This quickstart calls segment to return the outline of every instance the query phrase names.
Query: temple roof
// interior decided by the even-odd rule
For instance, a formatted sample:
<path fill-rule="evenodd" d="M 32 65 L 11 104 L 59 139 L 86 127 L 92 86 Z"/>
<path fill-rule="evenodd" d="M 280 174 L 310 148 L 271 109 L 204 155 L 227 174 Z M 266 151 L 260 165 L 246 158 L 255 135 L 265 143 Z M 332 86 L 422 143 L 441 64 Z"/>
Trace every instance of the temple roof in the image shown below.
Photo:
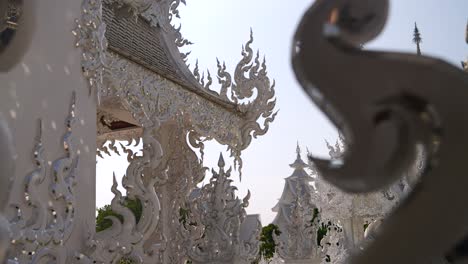
<path fill-rule="evenodd" d="M 306 168 L 309 166 L 302 160 L 301 155 L 301 151 L 298 143 L 297 145 L 296 152 L 297 156 L 295 161 L 291 164 L 290 163 L 290 167 L 294 168 L 295 170 L 291 176 L 289 177 L 300 176 L 307 176 L 311 177 L 304 171 L 304 168 Z"/>
<path fill-rule="evenodd" d="M 182 43 L 181 36 L 177 36 L 179 32 L 167 21 L 167 25 L 154 25 L 141 16 L 127 15 L 122 15 L 115 6 L 111 0 L 103 0 L 102 14 L 106 29 L 105 35 L 108 42 L 108 50 L 109 50 L 148 69 L 165 78 L 172 81 L 193 92 L 209 100 L 235 111 L 235 107 L 232 103 L 222 100 L 215 94 L 207 92 L 201 85 L 187 66 L 177 44 Z"/>
<path fill-rule="evenodd" d="M 108 41 L 108 48 L 113 51 L 157 73 L 162 76 L 175 82 L 183 86 L 194 86 L 181 72 L 177 59 L 185 66 L 185 64 L 179 54 L 176 56 L 171 56 L 170 46 L 165 43 L 167 37 L 161 28 L 152 26 L 141 17 L 128 16 L 128 17 L 116 15 L 108 0 L 105 0 L 103 7 L 103 17 L 106 24 L 106 37 Z M 177 49 L 174 41 L 173 47 Z"/>
<path fill-rule="evenodd" d="M 291 211 L 291 207 L 295 202 L 298 197 L 308 197 L 313 191 L 313 186 L 308 182 L 312 182 L 315 179 L 309 175 L 305 170 L 307 164 L 302 160 L 301 155 L 301 151 L 298 143 L 296 150 L 297 157 L 294 163 L 290 165 L 294 170 L 291 176 L 285 178 L 285 183 L 281 197 L 276 204 L 272 209 L 273 212 L 278 212 L 273 223 L 277 223 L 281 219 L 285 217 L 289 219 Z"/>

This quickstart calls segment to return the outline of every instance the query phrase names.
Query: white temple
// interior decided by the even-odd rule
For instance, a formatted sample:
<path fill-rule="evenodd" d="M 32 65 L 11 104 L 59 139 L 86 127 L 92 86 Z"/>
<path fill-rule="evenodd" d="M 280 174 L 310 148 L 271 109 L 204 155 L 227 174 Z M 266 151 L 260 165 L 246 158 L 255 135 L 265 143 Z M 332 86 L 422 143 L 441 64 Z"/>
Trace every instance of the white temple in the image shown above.
<path fill-rule="evenodd" d="M 299 146 L 297 146 L 297 159 L 290 165 L 294 170 L 292 175 L 286 178 L 282 195 L 277 204 L 272 210 L 277 213 L 273 223 L 278 226 L 282 233 L 277 238 L 277 255 L 273 261 L 280 263 L 311 263 L 315 264 L 326 263 L 340 264 L 345 262 L 351 252 L 362 249 L 366 241 L 374 237 L 380 224 L 386 216 L 405 196 L 409 190 L 408 177 L 404 178 L 386 190 L 365 194 L 347 194 L 336 187 L 325 181 L 312 163 L 307 164 L 302 160 Z M 344 139 L 340 138 L 333 147 L 326 141 L 331 161 L 339 161 L 345 153 Z M 307 173 L 306 169 L 310 169 L 311 173 Z M 414 182 L 413 176 L 410 181 Z"/>
<path fill-rule="evenodd" d="M 26 1 L 8 0 L 0 2 L 0 83 L 4 86 L 0 90 L 0 151 L 3 159 L 0 165 L 0 264 L 5 259 L 11 263 L 117 263 L 126 260 L 136 263 L 183 263 L 189 258 L 181 249 L 187 239 L 180 231 L 179 212 L 187 202 L 187 197 L 206 176 L 203 164 L 204 142 L 213 140 L 227 147 L 234 160 L 234 168 L 242 171 L 242 153 L 254 139 L 266 134 L 276 115 L 274 83 L 268 75 L 266 63 L 254 50 L 252 33 L 243 47 L 238 63 L 231 67 L 219 62 L 215 76 L 200 74 L 197 68 L 192 72 L 186 63 L 186 54 L 178 49 L 190 43 L 173 24 L 173 18 L 179 16 L 178 7 L 184 0 L 94 0 Z M 112 227 L 96 232 L 96 157 L 113 153 L 126 155 L 129 164 L 120 184 L 126 191 L 119 191 L 116 180 L 111 188 L 114 195 L 110 208 L 122 218 L 110 217 Z M 125 197 L 141 202 L 142 212 L 138 218 L 125 204 Z M 128 146 L 143 141 L 142 155 L 134 153 Z M 119 143 L 124 153 L 117 151 Z M 255 224 L 255 218 L 247 220 Z"/>
<path fill-rule="evenodd" d="M 312 196 L 315 191 L 311 183 L 314 179 L 304 170 L 309 166 L 301 159 L 301 151 L 298 144 L 296 151 L 297 153 L 297 159 L 289 166 L 294 169 L 291 176 L 285 178 L 285 186 L 281 197 L 278 203 L 272 210 L 277 213 L 273 223 L 278 226 L 281 232 L 280 236 L 277 238 L 278 242 L 278 255 L 287 263 L 319 263 L 320 255 L 320 250 L 316 242 L 316 227 L 313 222 L 314 214 L 317 208 L 312 201 Z"/>

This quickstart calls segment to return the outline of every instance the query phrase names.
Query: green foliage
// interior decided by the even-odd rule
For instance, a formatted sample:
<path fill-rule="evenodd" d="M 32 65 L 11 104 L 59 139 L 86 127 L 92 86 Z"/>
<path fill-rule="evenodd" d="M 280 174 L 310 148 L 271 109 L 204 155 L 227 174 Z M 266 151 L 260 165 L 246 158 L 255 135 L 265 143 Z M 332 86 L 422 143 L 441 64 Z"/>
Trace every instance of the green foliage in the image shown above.
<path fill-rule="evenodd" d="M 264 227 L 263 226 L 260 237 L 260 242 L 259 259 L 263 258 L 263 259 L 267 261 L 273 258 L 276 251 L 276 247 L 277 245 L 274 240 L 274 235 L 279 236 L 281 233 L 278 226 L 273 224 L 270 224 Z"/>
<path fill-rule="evenodd" d="M 117 217 L 123 223 L 123 217 L 112 210 L 111 205 L 105 205 L 104 207 L 96 209 L 98 213 L 96 219 L 96 232 L 99 232 L 111 227 L 113 222 L 107 217 L 112 216 Z M 141 201 L 137 199 L 133 200 L 125 197 L 123 205 L 131 210 L 135 217 L 137 224 L 141 217 L 143 208 Z M 133 264 L 135 263 L 131 258 L 124 257 L 119 260 L 118 264 Z"/>
<path fill-rule="evenodd" d="M 118 218 L 122 223 L 124 218 L 120 215 L 112 211 L 111 205 L 106 205 L 103 207 L 97 209 L 98 214 L 96 218 L 96 232 L 102 231 L 112 226 L 112 221 L 106 217 L 113 216 Z M 143 208 L 140 200 L 136 199 L 134 200 L 126 198 L 125 197 L 123 205 L 131 210 L 136 218 L 136 222 L 138 223 L 141 217 Z"/>
<path fill-rule="evenodd" d="M 104 207 L 100 208 L 97 209 L 98 214 L 96 218 L 96 232 L 99 232 L 104 230 L 112 226 L 112 222 L 108 217 L 110 216 L 114 216 L 120 219 L 120 221 L 124 221 L 123 220 L 122 216 L 115 213 L 111 210 L 111 206 L 109 205 L 105 205 Z"/>
<path fill-rule="evenodd" d="M 363 226 L 364 231 L 366 231 L 367 227 L 368 229 L 369 224 L 367 221 Z"/>
<path fill-rule="evenodd" d="M 131 259 L 125 257 L 121 259 L 120 259 L 118 263 L 119 264 L 134 264 L 135 262 Z"/>
<path fill-rule="evenodd" d="M 311 225 L 313 225 L 315 220 L 317 220 L 319 215 L 319 211 L 318 208 L 314 208 L 313 212 L 313 216 L 310 222 L 311 222 Z"/>
<path fill-rule="evenodd" d="M 186 226 L 188 218 L 190 211 L 187 209 L 185 209 L 181 207 L 179 210 L 179 222 L 182 223 L 185 228 L 186 228 Z"/>
<path fill-rule="evenodd" d="M 311 226 L 316 224 L 317 222 L 318 226 L 317 232 L 316 235 L 317 246 L 322 246 L 321 243 L 322 239 L 327 235 L 328 231 L 332 225 L 333 224 L 329 221 L 326 223 L 320 221 L 319 218 L 319 209 L 314 207 L 312 219 L 310 221 Z"/>
<path fill-rule="evenodd" d="M 195 222 L 189 222 L 190 209 L 186 209 L 181 207 L 179 210 L 179 223 L 183 223 L 182 224 L 186 230 L 187 228 L 187 224 L 190 226 L 197 226 L 197 223 Z"/>
<path fill-rule="evenodd" d="M 317 230 L 317 245 L 320 246 L 321 246 L 321 242 L 322 240 L 327 234 L 329 227 L 333 224 L 330 221 L 326 224 L 322 222 L 318 229 Z"/>

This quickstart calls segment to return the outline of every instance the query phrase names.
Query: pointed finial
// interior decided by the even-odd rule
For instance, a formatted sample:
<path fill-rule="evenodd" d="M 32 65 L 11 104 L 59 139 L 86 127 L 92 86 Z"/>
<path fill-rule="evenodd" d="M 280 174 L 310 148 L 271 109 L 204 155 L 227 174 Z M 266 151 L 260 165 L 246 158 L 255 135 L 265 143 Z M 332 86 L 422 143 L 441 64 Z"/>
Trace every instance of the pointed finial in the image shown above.
<path fill-rule="evenodd" d="M 301 151 L 298 140 L 297 142 L 296 152 L 299 157 L 300 155 Z"/>
<path fill-rule="evenodd" d="M 218 162 L 218 166 L 221 168 L 224 168 L 225 164 L 225 162 L 222 154 L 221 152 L 219 158 Z"/>
<path fill-rule="evenodd" d="M 416 21 L 415 24 L 413 36 L 413 42 L 416 44 L 417 48 L 417 55 L 421 55 L 420 44 L 422 41 L 421 35 L 417 26 L 417 25 Z"/>

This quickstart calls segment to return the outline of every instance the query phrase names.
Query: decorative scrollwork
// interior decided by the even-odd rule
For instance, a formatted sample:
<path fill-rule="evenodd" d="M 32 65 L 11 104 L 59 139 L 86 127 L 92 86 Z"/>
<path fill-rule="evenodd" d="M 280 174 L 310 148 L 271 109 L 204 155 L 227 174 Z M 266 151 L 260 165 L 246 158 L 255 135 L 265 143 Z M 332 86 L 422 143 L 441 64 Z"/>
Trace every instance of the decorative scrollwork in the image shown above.
<path fill-rule="evenodd" d="M 163 0 L 159 1 L 149 0 L 108 0 L 109 3 L 113 3 L 115 8 L 125 11 L 127 13 L 132 14 L 137 19 L 140 17 L 149 22 L 152 26 L 162 28 L 166 34 L 167 34 L 173 39 L 176 46 L 180 48 L 186 45 L 191 45 L 192 43 L 183 37 L 181 33 L 181 25 L 175 27 L 172 23 L 174 17 L 180 18 L 178 8 L 181 3 L 186 4 L 185 0 Z M 190 52 L 180 54 L 184 62 Z"/>
<path fill-rule="evenodd" d="M 132 156 L 132 159 L 122 180 L 123 185 L 127 191 L 127 197 L 131 199 L 136 199 L 140 201 L 143 208 L 142 215 L 137 223 L 132 211 L 122 205 L 124 201 L 121 193 L 117 189 L 117 183 L 114 175 L 114 183 L 112 187 L 112 191 L 115 195 L 112 201 L 111 206 L 112 210 L 123 217 L 122 223 L 117 217 L 110 217 L 113 224 L 110 228 L 97 233 L 90 233 L 88 243 L 90 250 L 86 254 L 80 253 L 75 254 L 79 263 L 114 263 L 124 257 L 131 259 L 137 263 L 159 263 L 161 260 L 161 252 L 165 246 L 164 244 L 152 244 L 148 246 L 145 244 L 156 229 L 159 221 L 160 204 L 158 196 L 155 190 L 155 185 L 163 183 L 167 178 L 166 171 L 163 169 L 156 170 L 161 173 L 155 175 L 151 171 L 160 166 L 160 162 L 163 152 L 160 143 L 151 136 L 159 127 L 156 121 L 153 126 L 145 127 L 143 131 L 143 156 Z"/>
<path fill-rule="evenodd" d="M 80 47 L 82 52 L 81 63 L 83 74 L 88 82 L 89 94 L 96 93 L 98 105 L 100 102 L 100 94 L 106 90 L 103 86 L 103 74 L 107 67 L 107 63 L 106 52 L 108 43 L 105 36 L 106 26 L 102 18 L 102 0 L 84 0 L 82 3 L 82 14 L 81 19 L 75 19 L 76 27 L 72 32 L 76 39 L 75 47 Z"/>
<path fill-rule="evenodd" d="M 309 162 L 309 166 L 315 175 L 315 183 L 316 191 L 313 196 L 320 210 L 320 216 L 323 222 L 327 223 L 328 230 L 321 244 L 323 258 L 329 262 L 337 264 L 345 263 L 351 252 L 358 250 L 364 247 L 366 237 L 365 233 L 369 233 L 366 227 L 368 225 L 376 226 L 371 224 L 375 222 L 380 222 L 388 216 L 404 199 L 409 192 L 411 188 L 408 183 L 407 177 L 402 178 L 396 183 L 385 189 L 373 192 L 362 194 L 345 193 L 335 186 L 325 181 L 312 162 Z M 343 137 L 340 135 L 334 146 L 325 141 L 328 149 L 331 161 L 335 164 L 339 164 L 342 160 L 346 150 L 346 145 Z M 415 163 L 416 167 L 420 163 Z"/>
<path fill-rule="evenodd" d="M 190 259 L 194 263 L 233 263 L 236 259 L 253 260 L 256 256 L 259 244 L 252 240 L 252 236 L 248 237 L 248 241 L 241 241 L 241 226 L 244 222 L 246 215 L 245 209 L 248 205 L 248 201 L 250 197 L 250 191 L 242 201 L 236 197 L 235 192 L 237 188 L 231 185 L 232 180 L 229 179 L 231 171 L 231 168 L 226 171 L 224 169 L 225 163 L 221 154 L 218 162 L 219 172 L 212 170 L 213 176 L 208 184 L 199 189 L 195 189 L 188 204 L 190 215 L 188 219 L 191 222 L 183 226 L 190 237 L 187 243 L 187 253 Z M 258 224 L 253 234 L 254 236 L 259 234 L 260 227 Z M 198 233 L 198 237 L 193 235 Z"/>
<path fill-rule="evenodd" d="M 253 42 L 253 33 L 251 29 L 250 38 L 242 49 L 242 58 L 236 66 L 234 74 L 234 78 L 227 72 L 225 63 L 221 64 L 217 59 L 218 75 L 218 81 L 221 86 L 219 92 L 215 94 L 223 100 L 231 102 L 237 105 L 239 110 L 245 114 L 243 123 L 240 128 L 241 145 L 235 147 L 229 146 L 232 155 L 236 157 L 235 164 L 239 161 L 239 168 L 242 168 L 242 160 L 237 158 L 240 154 L 240 151 L 246 148 L 250 143 L 252 139 L 265 134 L 268 130 L 270 123 L 274 121 L 277 112 L 273 112 L 276 104 L 275 93 L 275 81 L 270 85 L 270 80 L 267 75 L 265 57 L 261 63 L 258 50 L 255 56 L 251 46 Z M 216 93 L 209 88 L 212 83 L 212 79 L 208 70 L 207 75 L 207 83 L 205 84 L 204 72 L 200 78 L 197 60 L 193 73 L 195 77 L 200 83 L 202 88 L 211 93 Z M 257 121 L 260 117 L 264 118 L 263 129 Z M 254 91 L 258 92 L 254 99 Z M 228 90 L 232 93 L 228 96 Z"/>
<path fill-rule="evenodd" d="M 215 139 L 222 144 L 227 145 L 240 170 L 242 168 L 241 151 L 248 147 L 252 139 L 265 134 L 275 117 L 274 81 L 272 85 L 267 75 L 265 59 L 261 63 L 258 55 L 254 58 L 253 51 L 250 46 L 253 41 L 252 33 L 242 53 L 243 57 L 237 66 L 233 78 L 226 71 L 225 67 L 218 66 L 218 77 L 222 86 L 221 93 L 216 96 L 233 108 L 228 109 L 219 104 L 206 99 L 168 80 L 163 78 L 144 68 L 107 50 L 107 42 L 105 38 L 105 25 L 102 20 L 102 0 L 93 1 L 83 0 L 83 17 L 77 21 L 77 28 L 73 31 L 77 38 L 77 45 L 83 48 L 83 69 L 91 88 L 97 90 L 99 102 L 102 98 L 121 97 L 125 103 L 125 107 L 141 125 L 145 127 L 155 113 L 159 120 L 164 121 L 170 117 L 179 116 L 190 120 L 193 126 L 190 130 L 197 134 L 198 138 Z M 151 6 L 143 11 L 137 8 L 140 16 L 148 20 L 154 26 L 159 25 L 168 32 L 180 32 L 180 28 L 176 29 L 169 23 L 173 16 L 178 16 L 177 8 L 182 0 L 166 0 L 162 1 L 151 1 Z M 146 5 L 149 1 L 132 1 L 114 0 L 124 5 L 137 6 Z M 211 81 L 211 75 L 207 83 L 202 85 L 207 91 Z M 175 40 L 177 44 L 187 43 L 176 36 Z M 231 88 L 231 101 L 227 96 L 227 89 Z M 263 124 L 256 123 L 263 118 Z M 158 108 L 153 107 L 158 101 Z M 251 100 L 247 104 L 244 100 Z M 253 97 L 256 89 L 256 98 Z M 105 82 L 106 86 L 101 85 Z"/>
<path fill-rule="evenodd" d="M 189 131 L 199 139 L 204 138 L 203 140 L 216 139 L 219 143 L 227 145 L 239 168 L 242 169 L 241 151 L 248 147 L 252 139 L 265 134 L 277 114 L 272 112 L 275 106 L 274 93 L 274 83 L 272 86 L 266 74 L 265 63 L 257 64 L 253 67 L 247 67 L 253 56 L 249 45 L 247 45 L 245 57 L 237 68 L 237 84 L 225 84 L 233 87 L 235 96 L 240 100 L 253 96 L 253 90 L 257 89 L 257 96 L 253 101 L 245 104 L 238 104 L 240 112 L 232 112 L 215 103 L 202 98 L 163 78 L 113 53 L 108 53 L 110 71 L 106 72 L 105 78 L 109 88 L 105 96 L 113 96 L 123 98 L 126 102 L 125 107 L 140 124 L 148 123 L 152 116 L 156 116 L 161 120 L 165 120 L 171 117 L 177 117 L 183 120 L 187 119 L 191 125 Z M 249 78 L 240 76 L 250 69 Z M 261 118 L 264 118 L 262 126 L 256 122 Z M 222 71 L 222 76 L 230 76 L 227 72 Z M 254 61 L 259 63 L 258 58 Z"/>
<path fill-rule="evenodd" d="M 63 147 L 67 155 L 48 164 L 45 160 L 43 155 L 45 150 L 42 143 L 42 122 L 39 121 L 39 131 L 33 151 L 35 170 L 26 176 L 24 186 L 24 204 L 11 204 L 15 208 L 16 214 L 11 223 L 12 235 L 11 242 L 15 259 L 21 263 L 39 263 L 46 260 L 58 263 L 65 263 L 67 258 L 67 251 L 64 245 L 69 238 L 74 228 L 75 200 L 74 187 L 76 183 L 76 169 L 78 165 L 79 155 L 76 145 L 76 141 L 73 131 L 76 119 L 75 104 L 75 93 L 73 93 L 69 114 L 65 122 L 66 132 L 63 138 Z M 41 188 L 48 184 L 49 197 L 41 195 Z M 23 213 L 27 209 L 33 213 L 27 219 Z"/>
<path fill-rule="evenodd" d="M 252 98 L 255 89 L 257 94 L 255 99 L 248 103 L 242 103 L 238 104 L 241 112 L 245 113 L 244 121 L 240 129 L 242 145 L 235 148 L 229 147 L 234 156 L 240 155 L 240 151 L 245 149 L 250 143 L 253 138 L 266 134 L 269 128 L 269 124 L 275 120 L 277 112 L 273 112 L 276 104 L 275 93 L 275 81 L 271 84 L 267 75 L 265 58 L 260 64 L 258 51 L 252 64 L 253 52 L 250 46 L 253 41 L 253 34 L 251 30 L 250 38 L 242 52 L 243 57 L 236 67 L 234 75 L 235 84 L 231 84 L 231 98 L 236 104 L 241 100 Z M 263 127 L 257 122 L 260 117 L 264 118 Z M 227 76 L 227 73 L 220 69 L 221 76 Z M 242 168 L 242 162 L 239 158 L 239 168 Z M 226 78 L 227 81 L 232 78 Z M 248 77 L 244 76 L 248 73 Z"/>

